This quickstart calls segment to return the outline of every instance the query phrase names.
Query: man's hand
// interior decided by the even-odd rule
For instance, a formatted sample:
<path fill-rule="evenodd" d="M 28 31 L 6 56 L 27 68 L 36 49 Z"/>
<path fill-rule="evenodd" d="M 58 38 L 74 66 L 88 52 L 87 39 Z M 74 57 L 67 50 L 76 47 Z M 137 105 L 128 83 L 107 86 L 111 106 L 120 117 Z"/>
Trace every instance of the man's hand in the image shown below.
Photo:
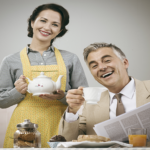
<path fill-rule="evenodd" d="M 68 100 L 66 100 L 69 106 L 69 107 L 68 111 L 73 113 L 76 114 L 76 113 L 80 108 L 82 104 L 83 106 L 83 102 L 85 101 L 82 95 L 83 95 L 83 87 L 78 87 L 80 88 L 76 89 L 69 90 L 66 96 L 66 99 Z"/>
<path fill-rule="evenodd" d="M 60 90 L 56 90 L 58 91 L 53 92 L 53 94 L 43 94 L 39 95 L 39 97 L 45 99 L 50 100 L 54 100 L 58 99 L 58 100 L 63 98 L 65 96 L 64 91 Z"/>
<path fill-rule="evenodd" d="M 25 76 L 21 75 L 20 77 L 14 84 L 17 91 L 22 94 L 26 94 L 28 86 L 28 85 L 25 80 L 27 78 Z"/>

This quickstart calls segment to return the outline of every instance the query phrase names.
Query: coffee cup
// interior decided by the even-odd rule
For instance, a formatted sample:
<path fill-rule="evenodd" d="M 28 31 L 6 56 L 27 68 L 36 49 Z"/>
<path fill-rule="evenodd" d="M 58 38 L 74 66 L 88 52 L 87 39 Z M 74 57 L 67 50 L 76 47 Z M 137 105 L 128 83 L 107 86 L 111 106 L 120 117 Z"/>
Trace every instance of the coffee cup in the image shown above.
<path fill-rule="evenodd" d="M 103 87 L 86 87 L 84 88 L 83 89 L 83 93 L 84 95 L 83 96 L 85 100 L 88 104 L 98 104 L 96 103 L 100 100 L 101 94 L 101 93 L 107 90 L 107 88 Z"/>

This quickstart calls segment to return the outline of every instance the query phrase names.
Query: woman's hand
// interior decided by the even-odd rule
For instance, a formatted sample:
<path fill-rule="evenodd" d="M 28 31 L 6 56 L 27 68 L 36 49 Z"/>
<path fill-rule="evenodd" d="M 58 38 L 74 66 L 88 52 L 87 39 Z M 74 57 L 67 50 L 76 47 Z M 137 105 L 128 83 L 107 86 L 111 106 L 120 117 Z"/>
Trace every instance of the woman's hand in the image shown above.
<path fill-rule="evenodd" d="M 20 77 L 14 84 L 17 91 L 22 94 L 26 94 L 28 86 L 28 85 L 25 80 L 27 78 L 25 76 L 21 75 Z"/>
<path fill-rule="evenodd" d="M 51 100 L 56 100 L 57 98 L 57 100 L 61 99 L 65 96 L 64 91 L 60 90 L 56 90 L 58 91 L 53 92 L 53 94 L 43 94 L 39 95 L 39 97 L 44 99 Z"/>

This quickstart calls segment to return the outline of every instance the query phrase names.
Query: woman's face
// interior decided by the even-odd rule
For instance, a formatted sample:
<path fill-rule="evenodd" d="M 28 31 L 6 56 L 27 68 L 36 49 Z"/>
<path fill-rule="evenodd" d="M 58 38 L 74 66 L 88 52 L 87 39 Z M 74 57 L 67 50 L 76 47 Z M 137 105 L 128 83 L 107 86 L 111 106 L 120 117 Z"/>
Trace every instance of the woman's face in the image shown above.
<path fill-rule="evenodd" d="M 31 22 L 31 25 L 33 29 L 33 39 L 35 39 L 36 41 L 45 42 L 49 42 L 50 44 L 50 41 L 56 37 L 61 31 L 61 18 L 62 20 L 60 13 L 57 12 L 49 9 L 47 10 L 45 10 L 41 11 L 34 22 Z"/>

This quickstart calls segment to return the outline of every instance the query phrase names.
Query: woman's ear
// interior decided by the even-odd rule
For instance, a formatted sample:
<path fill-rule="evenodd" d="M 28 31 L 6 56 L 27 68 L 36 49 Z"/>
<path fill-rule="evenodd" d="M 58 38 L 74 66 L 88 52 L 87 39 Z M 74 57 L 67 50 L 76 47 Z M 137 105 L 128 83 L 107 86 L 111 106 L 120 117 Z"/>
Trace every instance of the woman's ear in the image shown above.
<path fill-rule="evenodd" d="M 33 29 L 34 24 L 33 20 L 32 22 L 31 20 L 31 26 Z"/>
<path fill-rule="evenodd" d="M 63 30 L 62 28 L 59 33 L 60 34 Z"/>

